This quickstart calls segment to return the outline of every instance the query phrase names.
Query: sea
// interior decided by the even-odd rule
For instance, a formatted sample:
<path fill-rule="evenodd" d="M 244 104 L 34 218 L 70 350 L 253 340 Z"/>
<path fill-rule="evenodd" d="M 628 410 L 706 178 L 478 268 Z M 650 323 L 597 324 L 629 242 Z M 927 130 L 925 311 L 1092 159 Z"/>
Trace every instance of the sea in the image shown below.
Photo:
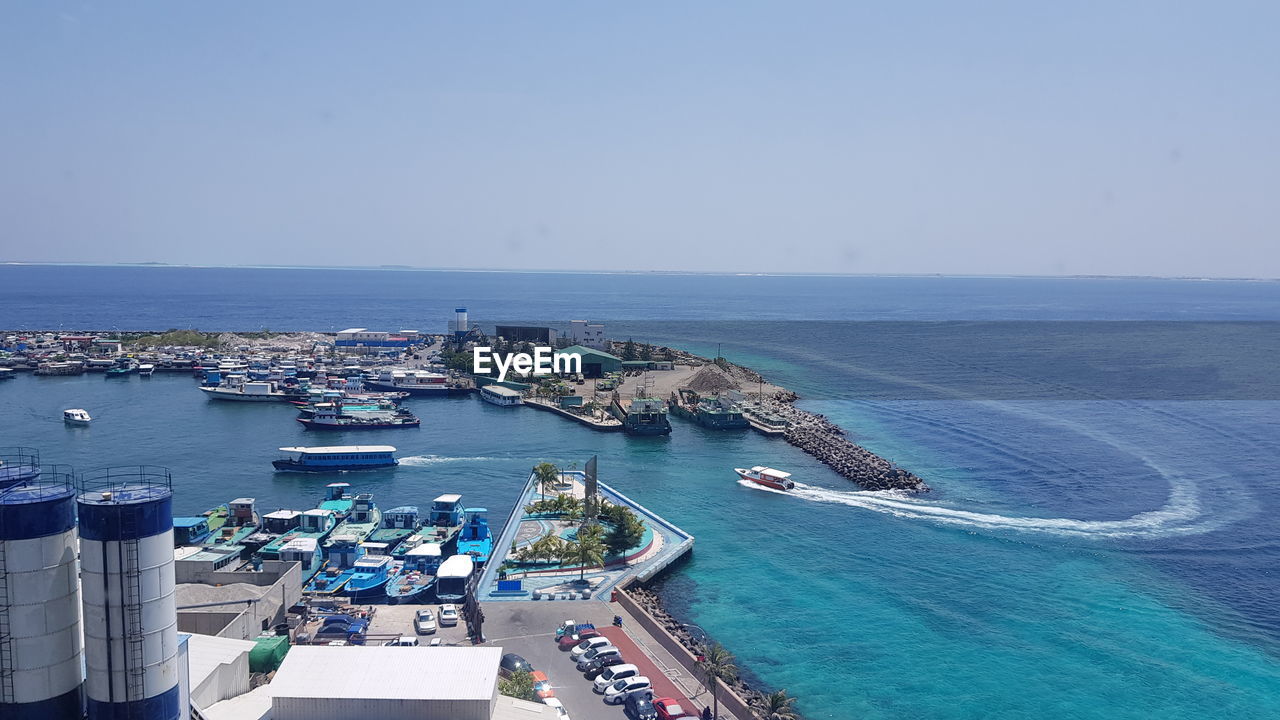
<path fill-rule="evenodd" d="M 670 344 L 750 366 L 800 394 L 799 406 L 831 418 L 859 443 L 923 477 L 933 490 L 920 496 L 862 491 L 786 442 L 749 432 L 710 431 L 673 418 L 674 432 L 663 439 L 600 434 L 542 413 L 493 407 L 470 398 L 412 399 L 423 427 L 383 433 L 377 439 L 399 447 L 400 467 L 342 476 L 386 506 L 429 503 L 438 494 L 457 491 L 501 525 L 532 465 L 545 459 L 569 467 L 597 455 L 602 479 L 696 536 L 693 556 L 657 581 L 669 610 L 723 643 L 753 685 L 788 690 L 805 718 L 1280 718 L 1280 406 L 1275 359 L 1280 356 L 1280 282 L 1086 278 L 866 277 L 0 265 L 0 328 L 11 330 L 337 330 L 351 326 L 443 332 L 456 307 L 467 307 L 474 322 L 561 325 L 578 318 L 605 323 L 611 338 Z M 189 376 L 36 378 L 28 374 L 0 385 L 0 445 L 37 446 L 44 461 L 86 469 L 110 465 L 161 464 L 173 472 L 176 512 L 193 514 L 241 495 L 255 497 L 260 511 L 313 506 L 328 479 L 271 472 L 279 447 L 315 443 L 285 406 L 208 402 Z M 801 484 L 789 495 L 741 485 L 731 468 L 756 463 L 789 470 Z M 89 428 L 65 428 L 59 413 L 67 407 L 86 407 L 96 419 Z M 325 442 L 368 442 L 364 436 L 333 437 Z"/>

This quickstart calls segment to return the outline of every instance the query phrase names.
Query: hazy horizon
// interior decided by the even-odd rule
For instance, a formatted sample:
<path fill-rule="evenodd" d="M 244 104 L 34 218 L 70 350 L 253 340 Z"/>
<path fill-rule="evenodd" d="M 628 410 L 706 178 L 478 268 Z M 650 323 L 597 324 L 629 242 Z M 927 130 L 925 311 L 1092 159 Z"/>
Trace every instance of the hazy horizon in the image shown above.
<path fill-rule="evenodd" d="M 0 74 L 7 111 L 0 116 L 0 262 L 318 267 L 397 265 L 414 269 L 878 275 L 1280 278 L 1280 205 L 1270 198 L 1280 181 L 1280 46 L 1270 38 L 1280 7 L 1268 3 L 1034 6 L 995 2 L 979 10 L 943 3 L 858 7 L 842 3 L 602 6 L 587 3 L 487 6 L 391 4 L 371 8 L 322 3 L 173 5 L 146 2 L 124 6 L 92 3 L 31 4 L 8 7 Z"/>

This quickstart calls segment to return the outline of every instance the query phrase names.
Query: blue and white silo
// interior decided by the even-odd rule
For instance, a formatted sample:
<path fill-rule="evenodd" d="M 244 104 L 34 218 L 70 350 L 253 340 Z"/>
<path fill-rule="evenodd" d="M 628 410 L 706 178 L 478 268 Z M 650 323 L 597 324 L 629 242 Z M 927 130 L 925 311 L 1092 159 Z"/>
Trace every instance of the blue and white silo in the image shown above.
<path fill-rule="evenodd" d="M 48 468 L 35 479 L 22 481 L 0 488 L 0 718 L 7 720 L 52 720 L 56 718 L 80 718 L 82 711 L 82 665 L 79 592 L 76 572 L 75 493 L 69 469 Z"/>
<path fill-rule="evenodd" d="M 85 693 L 89 720 L 175 720 L 181 716 L 172 519 L 172 492 L 169 472 L 163 468 L 145 466 L 124 468 L 105 468 L 82 474 L 78 500 L 86 672 Z"/>

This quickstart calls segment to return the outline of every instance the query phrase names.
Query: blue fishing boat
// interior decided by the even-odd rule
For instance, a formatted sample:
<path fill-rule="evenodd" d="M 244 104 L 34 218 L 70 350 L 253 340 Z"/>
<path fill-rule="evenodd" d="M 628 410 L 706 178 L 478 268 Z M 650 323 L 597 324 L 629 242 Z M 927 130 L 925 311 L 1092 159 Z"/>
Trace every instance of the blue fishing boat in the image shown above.
<path fill-rule="evenodd" d="M 466 517 L 466 521 L 458 538 L 457 545 L 457 553 L 471 555 L 476 565 L 484 564 L 488 559 L 492 551 L 493 541 L 487 521 L 487 508 L 466 508 L 464 512 Z"/>
<path fill-rule="evenodd" d="M 383 598 L 393 562 L 391 557 L 383 555 L 367 555 L 365 546 L 353 535 L 333 535 L 328 551 L 328 561 L 323 567 L 304 587 L 304 592 L 317 595 L 344 596 L 353 601 Z"/>
<path fill-rule="evenodd" d="M 442 551 L 439 543 L 423 543 L 405 553 L 403 561 L 397 563 L 386 586 L 385 593 L 389 604 L 403 604 L 424 602 L 436 581 L 435 574 L 442 560 Z"/>

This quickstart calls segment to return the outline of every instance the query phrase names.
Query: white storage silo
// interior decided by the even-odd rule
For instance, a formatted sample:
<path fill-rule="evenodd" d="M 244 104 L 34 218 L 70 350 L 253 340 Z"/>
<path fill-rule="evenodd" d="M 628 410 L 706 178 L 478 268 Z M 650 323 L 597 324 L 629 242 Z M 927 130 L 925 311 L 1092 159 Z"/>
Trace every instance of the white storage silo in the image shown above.
<path fill-rule="evenodd" d="M 33 448 L 21 447 L 0 448 L 0 489 L 21 482 L 35 480 L 40 476 L 41 469 L 38 451 Z"/>
<path fill-rule="evenodd" d="M 181 717 L 177 629 L 170 476 L 164 468 L 144 466 L 125 468 L 105 468 L 83 474 L 77 503 L 79 516 L 86 675 L 85 694 L 89 720 L 128 718 L 142 720 L 174 720 Z"/>
<path fill-rule="evenodd" d="M 75 494 L 69 470 L 46 469 L 38 480 L 28 480 L 0 488 L 0 718 L 7 720 L 52 720 L 56 718 L 80 718 L 82 711 L 82 676 L 80 602 L 76 572 Z"/>

